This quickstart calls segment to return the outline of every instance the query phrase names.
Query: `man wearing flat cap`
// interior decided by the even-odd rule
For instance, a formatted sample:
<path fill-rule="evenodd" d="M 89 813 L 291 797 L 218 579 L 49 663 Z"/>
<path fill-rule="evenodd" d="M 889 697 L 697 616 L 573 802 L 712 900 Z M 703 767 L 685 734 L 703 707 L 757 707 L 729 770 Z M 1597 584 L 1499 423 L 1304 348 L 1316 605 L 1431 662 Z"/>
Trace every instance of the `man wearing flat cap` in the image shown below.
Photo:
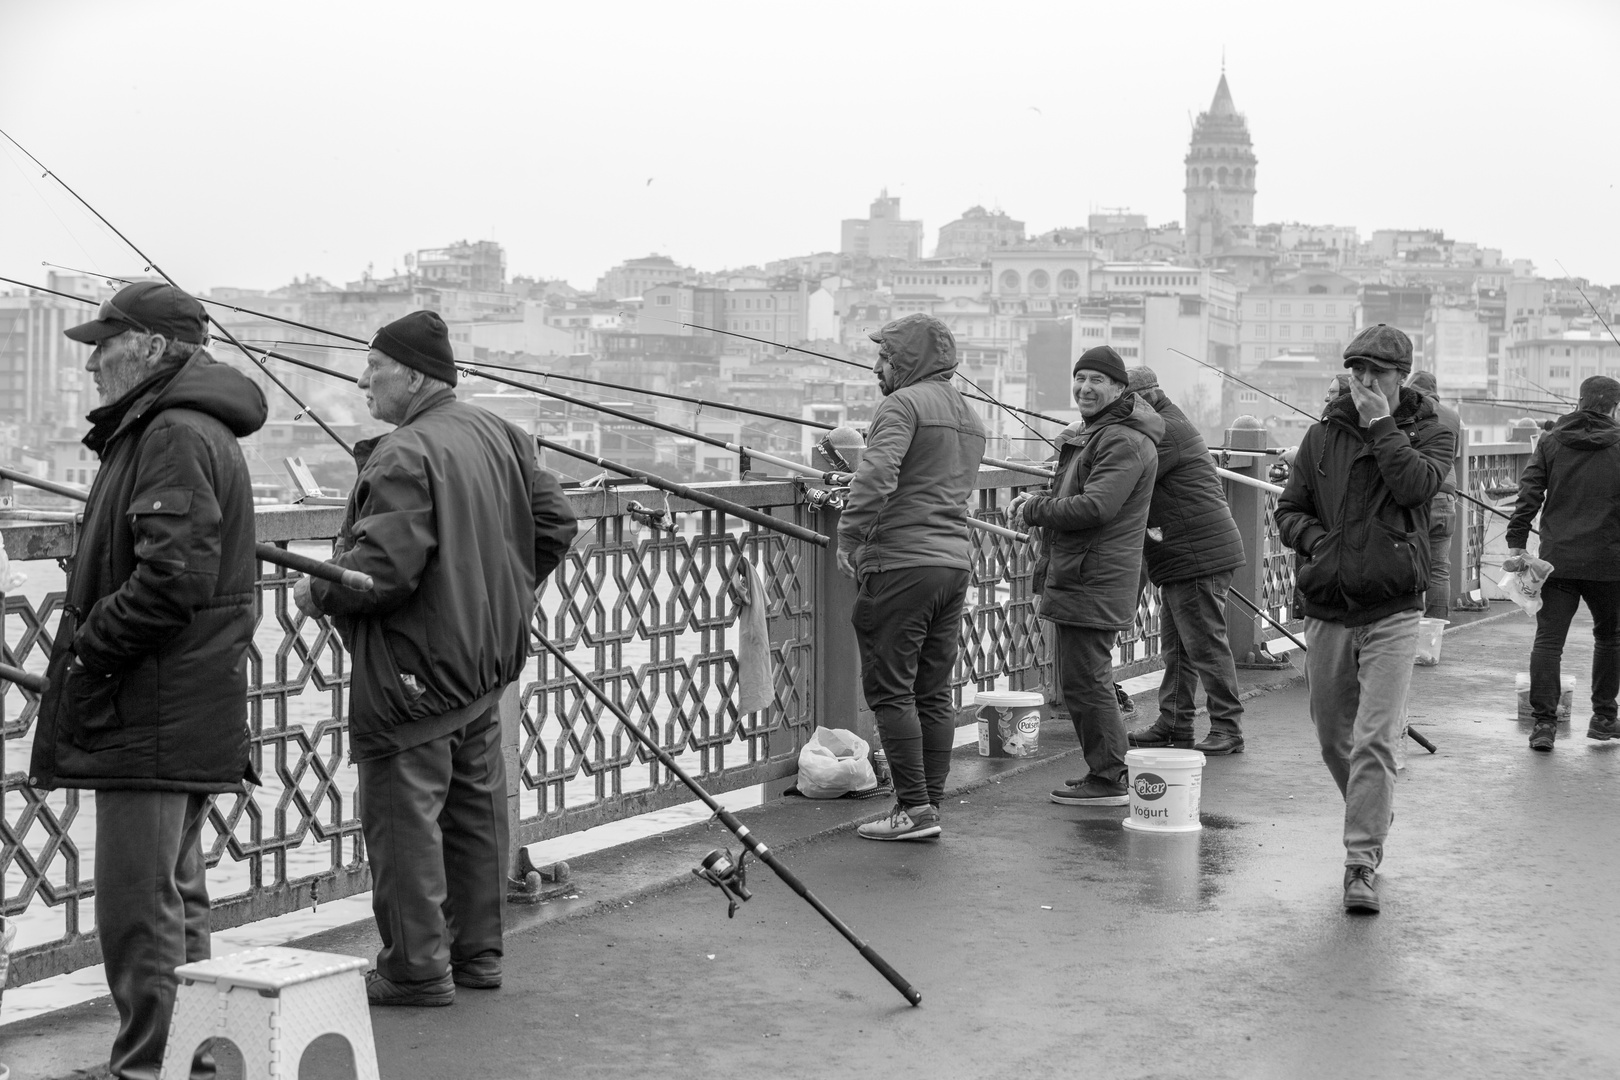
<path fill-rule="evenodd" d="M 396 430 L 354 446 L 359 472 L 332 561 L 371 576 L 375 587 L 368 593 L 305 578 L 294 591 L 305 614 L 329 614 L 355 660 L 350 695 L 351 758 L 359 768 L 359 811 L 373 878 L 373 907 L 382 946 L 366 986 L 373 1005 L 441 1006 L 453 1003 L 456 986 L 489 990 L 500 985 L 509 836 L 498 699 L 524 670 L 536 588 L 564 557 L 578 527 L 557 479 L 539 465 L 532 437 L 494 414 L 455 399 L 457 372 L 445 322 L 431 311 L 416 311 L 378 330 L 359 383 L 371 414 Z"/>
<path fill-rule="evenodd" d="M 1054 803 L 1079 806 L 1114 806 L 1128 803 L 1124 757 L 1128 741 L 1113 684 L 1112 651 L 1119 632 L 1132 627 L 1137 612 L 1144 539 L 1157 470 L 1157 446 L 1166 424 L 1150 404 L 1127 390 L 1128 375 L 1121 356 L 1107 345 L 1085 351 L 1073 366 L 1072 393 L 1084 420 L 1059 434 L 1056 472 L 1048 494 L 1019 496 L 1009 508 L 1016 528 L 1024 524 L 1039 528 L 1044 551 L 1033 572 L 1041 588 L 1040 617 L 1053 623 L 1057 634 L 1058 674 L 1064 701 L 1080 740 L 1089 772 L 1049 794 Z"/>
<path fill-rule="evenodd" d="M 1426 397 L 1401 383 L 1412 367 L 1412 342 L 1402 331 L 1379 323 L 1360 332 L 1343 354 L 1350 373 L 1349 391 L 1329 403 L 1323 420 L 1307 430 L 1274 517 L 1281 537 L 1297 553 L 1296 600 L 1304 616 L 1311 711 L 1325 762 L 1345 801 L 1343 902 L 1346 912 L 1374 914 L 1381 906 L 1376 877 L 1393 814 L 1395 742 L 1399 738 L 1429 576 L 1429 516 L 1431 502 L 1452 466 L 1456 441 Z"/>
<path fill-rule="evenodd" d="M 120 1020 L 108 1063 L 113 1077 L 155 1078 L 162 1063 L 176 991 L 175 967 L 210 957 L 209 908 L 201 837 L 211 795 L 241 792 L 250 778 L 246 656 L 255 625 L 255 537 L 250 474 L 237 440 L 261 428 L 267 416 L 265 398 L 252 380 L 208 355 L 205 311 L 196 299 L 165 283 L 139 281 L 102 304 L 95 319 L 65 331 L 70 339 L 94 346 L 86 364 L 100 396 L 83 443 L 101 459 L 86 505 L 34 735 L 29 785 L 95 790 L 95 910 L 107 980 Z M 205 1052 L 190 1064 L 192 1077 L 213 1077 L 212 1059 Z"/>

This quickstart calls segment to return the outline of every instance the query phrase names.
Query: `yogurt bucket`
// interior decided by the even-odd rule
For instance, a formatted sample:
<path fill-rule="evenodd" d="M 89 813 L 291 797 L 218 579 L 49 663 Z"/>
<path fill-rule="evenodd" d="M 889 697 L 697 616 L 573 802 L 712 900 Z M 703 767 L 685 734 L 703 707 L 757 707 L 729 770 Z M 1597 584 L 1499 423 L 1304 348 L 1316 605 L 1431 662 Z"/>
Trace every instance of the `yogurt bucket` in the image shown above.
<path fill-rule="evenodd" d="M 1516 672 L 1517 706 L 1517 718 L 1521 721 L 1528 722 L 1534 719 L 1530 699 L 1530 676 L 1528 672 Z M 1571 714 L 1575 677 L 1560 675 L 1560 692 L 1556 716 L 1558 722 L 1568 722 Z"/>
<path fill-rule="evenodd" d="M 1041 693 L 1012 691 L 979 691 L 975 695 L 974 701 L 978 725 L 979 755 L 994 758 L 1019 758 L 1031 756 L 1038 752 L 1041 711 L 1045 698 Z"/>
<path fill-rule="evenodd" d="M 1127 751 L 1125 761 L 1128 770 L 1129 816 L 1122 822 L 1125 828 L 1137 831 L 1159 833 L 1180 833 L 1197 831 L 1202 828 L 1199 813 L 1202 769 L 1206 755 L 1196 750 L 1161 748 L 1140 748 Z"/>

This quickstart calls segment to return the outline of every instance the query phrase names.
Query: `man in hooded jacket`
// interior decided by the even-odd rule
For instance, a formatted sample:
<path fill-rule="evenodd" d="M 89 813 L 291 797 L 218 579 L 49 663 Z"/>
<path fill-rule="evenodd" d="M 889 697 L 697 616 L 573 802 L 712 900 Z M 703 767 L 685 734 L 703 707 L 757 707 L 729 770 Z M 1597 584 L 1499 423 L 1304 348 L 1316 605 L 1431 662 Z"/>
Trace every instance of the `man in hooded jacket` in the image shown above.
<path fill-rule="evenodd" d="M 1428 581 L 1430 504 L 1451 466 L 1456 444 L 1423 394 L 1399 384 L 1412 365 L 1411 340 L 1400 330 L 1379 323 L 1360 332 L 1343 353 L 1351 391 L 1334 399 L 1304 437 L 1275 514 L 1280 538 L 1297 553 L 1296 598 L 1304 614 L 1311 713 L 1326 764 L 1344 799 L 1344 905 L 1346 912 L 1373 914 L 1381 907 L 1375 878 L 1393 815 L 1395 741 L 1399 738 Z"/>
<path fill-rule="evenodd" d="M 245 779 L 258 780 L 250 767 L 247 719 L 247 653 L 254 628 L 255 538 L 250 474 L 236 440 L 261 428 L 267 416 L 265 398 L 253 381 L 206 353 L 206 315 L 197 300 L 165 283 L 143 282 L 128 286 L 102 305 L 96 319 L 65 331 L 70 339 L 95 346 L 86 364 L 101 396 L 84 443 L 100 458 L 68 578 L 66 603 L 49 664 L 50 687 L 40 704 L 29 778 L 31 787 L 95 789 L 95 909 L 108 983 L 120 1020 L 108 1063 L 113 1077 L 153 1080 L 161 1067 L 176 991 L 175 967 L 210 956 L 209 902 L 200 840 L 210 795 L 243 792 Z M 192 1077 L 212 1077 L 213 1059 L 205 1053 L 192 1061 Z"/>
<path fill-rule="evenodd" d="M 957 367 L 956 344 L 948 327 L 931 316 L 913 313 L 868 335 L 881 346 L 875 370 L 884 399 L 876 410 L 839 524 L 837 560 L 841 570 L 860 583 L 852 620 L 861 653 L 863 693 L 874 714 L 895 786 L 896 804 L 888 818 L 861 826 L 858 835 L 873 840 L 921 840 L 941 835 L 940 808 L 956 731 L 951 686 L 972 559 L 967 510 L 986 442 L 983 425 L 950 381 Z"/>
<path fill-rule="evenodd" d="M 1124 805 L 1128 800 L 1124 756 L 1128 742 L 1113 687 L 1112 652 L 1118 633 L 1135 624 L 1144 539 L 1156 474 L 1158 445 L 1166 425 L 1150 405 L 1127 389 L 1128 376 L 1122 358 L 1108 345 L 1086 350 L 1073 366 L 1073 395 L 1085 420 L 1062 431 L 1057 441 L 1059 456 L 1050 495 L 1022 495 L 1009 507 L 1015 523 L 1039 527 L 1046 552 L 1034 571 L 1038 581 L 1044 578 L 1040 615 L 1056 627 L 1060 686 L 1088 765 L 1088 774 L 1051 793 L 1052 802 L 1088 806 Z"/>
<path fill-rule="evenodd" d="M 1591 692 L 1593 713 L 1586 736 L 1599 741 L 1620 738 L 1616 699 L 1620 689 L 1620 428 L 1615 419 L 1620 402 L 1620 382 L 1605 376 L 1591 376 L 1581 383 L 1578 410 L 1559 419 L 1551 432 L 1540 438 L 1521 476 L 1518 499 L 1506 535 L 1510 556 L 1503 570 L 1521 570 L 1532 520 L 1541 513 L 1539 557 L 1554 567 L 1543 584 L 1530 663 L 1530 698 L 1534 724 L 1529 744 L 1534 750 L 1552 751 L 1556 735 L 1562 652 L 1572 618 L 1584 599 L 1595 621 Z"/>
<path fill-rule="evenodd" d="M 1226 600 L 1234 571 L 1244 563 L 1244 549 L 1222 485 L 1202 435 L 1158 385 L 1155 373 L 1145 366 L 1129 369 L 1129 388 L 1164 420 L 1165 432 L 1159 441 L 1155 483 L 1149 509 L 1145 564 L 1147 578 L 1160 589 L 1160 649 L 1165 664 L 1159 695 L 1159 717 L 1153 725 L 1127 733 L 1130 746 L 1192 748 L 1209 755 L 1225 755 L 1244 751 L 1236 668 L 1226 628 Z M 1200 681 L 1205 689 L 1210 725 L 1208 737 L 1193 745 L 1194 695 Z"/>

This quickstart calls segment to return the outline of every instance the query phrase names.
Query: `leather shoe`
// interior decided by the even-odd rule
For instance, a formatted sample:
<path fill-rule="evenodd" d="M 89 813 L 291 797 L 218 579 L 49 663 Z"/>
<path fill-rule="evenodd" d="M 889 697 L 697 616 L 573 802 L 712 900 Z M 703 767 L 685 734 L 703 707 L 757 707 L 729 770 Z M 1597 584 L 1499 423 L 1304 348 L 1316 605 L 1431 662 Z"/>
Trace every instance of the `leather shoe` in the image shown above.
<path fill-rule="evenodd" d="M 396 981 L 388 979 L 374 969 L 365 974 L 366 989 L 368 1004 L 372 1006 L 448 1006 L 454 1003 L 455 987 L 449 972 L 435 979 L 415 981 Z"/>
<path fill-rule="evenodd" d="M 1347 913 L 1366 914 L 1378 914 L 1381 905 L 1376 883 L 1376 875 L 1372 867 L 1361 865 L 1346 867 L 1344 882 L 1344 908 Z"/>
<path fill-rule="evenodd" d="M 450 969 L 455 986 L 477 989 L 495 989 L 500 987 L 502 982 L 502 957 L 495 955 L 483 955 L 462 961 L 452 961 Z"/>
<path fill-rule="evenodd" d="M 1244 752 L 1245 746 L 1243 736 L 1211 731 L 1204 740 L 1195 744 L 1192 748 L 1209 756 L 1220 756 Z"/>
<path fill-rule="evenodd" d="M 1185 736 L 1176 736 L 1155 724 L 1144 728 L 1133 730 L 1127 733 L 1128 744 L 1132 747 L 1147 748 L 1157 748 L 1164 747 L 1180 749 L 1189 749 L 1193 747 L 1193 740 L 1190 733 Z"/>

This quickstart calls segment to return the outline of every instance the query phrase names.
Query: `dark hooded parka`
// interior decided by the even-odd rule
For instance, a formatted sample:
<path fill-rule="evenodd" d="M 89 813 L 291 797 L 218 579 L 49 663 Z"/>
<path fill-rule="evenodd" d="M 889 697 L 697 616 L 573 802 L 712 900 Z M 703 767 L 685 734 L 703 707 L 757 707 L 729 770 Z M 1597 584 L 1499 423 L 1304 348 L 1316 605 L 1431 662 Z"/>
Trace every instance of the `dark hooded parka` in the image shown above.
<path fill-rule="evenodd" d="M 93 428 L 83 441 L 102 461 L 91 488 L 49 670 L 51 685 L 39 709 L 30 776 L 31 786 L 213 792 L 239 790 L 249 767 L 246 718 L 247 654 L 254 627 L 255 537 L 250 473 L 236 440 L 259 430 L 268 415 L 263 394 L 247 377 L 199 349 L 185 364 L 162 370 L 119 400 L 89 413 Z M 76 655 L 83 671 L 68 672 Z"/>
<path fill-rule="evenodd" d="M 986 443 L 983 425 L 950 381 L 958 363 L 954 345 L 943 325 L 928 317 L 906 317 L 884 329 L 883 342 L 891 352 L 892 388 L 874 413 L 864 453 L 839 524 L 839 548 L 849 555 L 858 576 L 916 566 L 971 567 L 971 542 L 967 531 L 968 505 Z"/>
<path fill-rule="evenodd" d="M 1505 538 L 1509 547 L 1524 549 L 1527 545 L 1529 530 L 1538 511 L 1540 516 L 1538 557 L 1553 564 L 1555 577 L 1607 581 L 1620 580 L 1620 425 L 1606 413 L 1580 409 L 1559 419 L 1552 430 L 1540 438 L 1521 476 L 1518 498 Z"/>

